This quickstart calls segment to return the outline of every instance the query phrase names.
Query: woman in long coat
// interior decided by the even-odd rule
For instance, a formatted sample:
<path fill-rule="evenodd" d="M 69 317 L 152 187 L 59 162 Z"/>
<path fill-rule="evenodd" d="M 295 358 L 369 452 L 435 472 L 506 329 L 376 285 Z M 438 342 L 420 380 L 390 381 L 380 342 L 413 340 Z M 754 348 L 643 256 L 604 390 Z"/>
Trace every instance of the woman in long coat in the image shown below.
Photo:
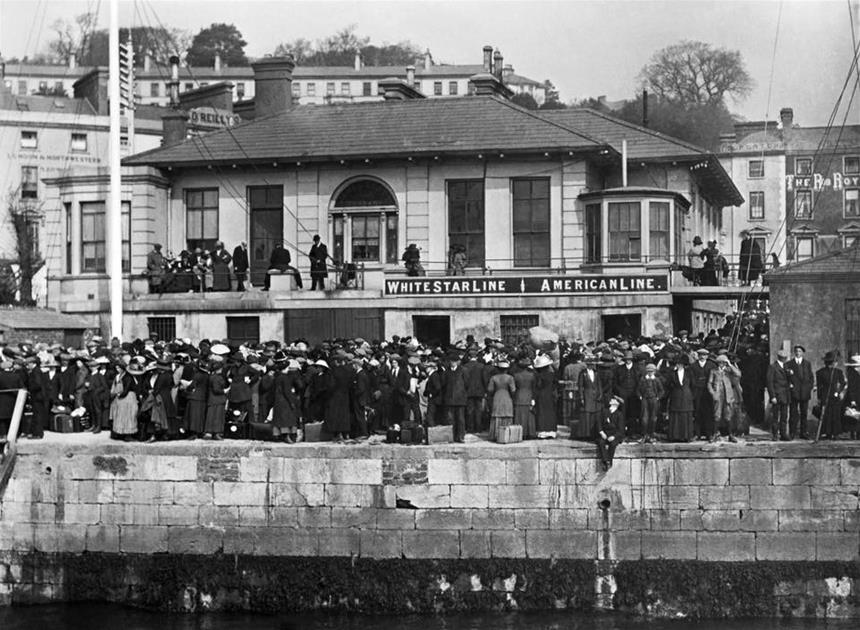
<path fill-rule="evenodd" d="M 855 410 L 860 409 L 860 355 L 854 355 L 846 364 L 846 390 L 844 400 L 845 408 L 850 407 Z M 856 439 L 858 430 L 858 421 L 843 416 L 842 421 L 843 425 L 841 430 L 850 432 L 851 439 Z"/>
<path fill-rule="evenodd" d="M 845 385 L 845 377 L 842 371 L 834 366 L 836 359 L 836 353 L 830 350 L 824 357 L 824 366 L 816 372 L 816 382 L 819 405 L 821 409 L 821 424 L 820 437 L 834 439 L 838 438 L 842 431 L 842 403 L 841 398 Z"/>
<path fill-rule="evenodd" d="M 133 435 L 138 432 L 138 391 L 139 387 L 138 376 L 143 374 L 143 370 L 136 366 L 127 367 L 124 363 L 118 361 L 116 370 L 117 372 L 110 390 L 112 400 L 110 408 L 110 416 L 112 420 L 112 427 L 111 436 L 115 438 L 130 441 Z"/>
<path fill-rule="evenodd" d="M 186 387 L 186 402 L 184 420 L 185 427 L 191 437 L 199 437 L 203 435 L 205 425 L 209 380 L 209 372 L 208 365 L 201 361 L 191 375 L 190 382 Z"/>
<path fill-rule="evenodd" d="M 578 423 L 576 432 L 571 434 L 571 438 L 594 439 L 601 422 L 604 418 L 604 409 L 607 403 L 603 395 L 604 391 L 598 367 L 597 359 L 593 357 L 586 362 L 586 369 L 579 374 L 579 391 L 582 403 L 582 420 Z"/>
<path fill-rule="evenodd" d="M 342 358 L 331 359 L 335 363 L 331 370 L 331 385 L 327 396 L 325 410 L 324 430 L 333 436 L 336 441 L 348 438 L 351 422 L 351 412 L 349 394 L 353 371 Z"/>
<path fill-rule="evenodd" d="M 535 360 L 535 376 L 534 392 L 535 410 L 535 423 L 538 437 L 554 437 L 557 427 L 556 402 L 556 375 L 552 368 L 552 359 L 545 355 L 538 355 Z"/>
<path fill-rule="evenodd" d="M 686 354 L 682 354 L 679 359 L 675 370 L 669 374 L 666 385 L 668 392 L 668 400 L 667 409 L 669 417 L 669 424 L 667 437 L 669 441 L 689 442 L 693 439 L 694 428 L 693 423 L 694 401 L 691 385 L 692 379 L 692 374 L 689 368 L 689 358 Z"/>
<path fill-rule="evenodd" d="M 506 372 L 510 366 L 509 361 L 501 361 L 497 364 L 498 372 L 490 378 L 487 388 L 487 394 L 491 397 L 491 417 L 489 435 L 490 440 L 497 441 L 502 429 L 512 424 L 514 413 L 513 397 L 516 391 L 515 378 Z"/>
<path fill-rule="evenodd" d="M 532 439 L 536 437 L 534 417 L 531 410 L 534 400 L 534 389 L 535 374 L 531 366 L 531 361 L 527 358 L 521 358 L 518 363 L 518 370 L 514 375 L 515 390 L 514 401 L 514 413 L 513 424 L 523 426 L 523 439 Z"/>
<path fill-rule="evenodd" d="M 274 385 L 273 416 L 273 435 L 282 436 L 287 443 L 294 443 L 301 415 L 301 407 L 303 383 L 298 362 L 294 360 L 290 360 L 286 368 L 275 376 Z"/>
<path fill-rule="evenodd" d="M 216 364 L 212 363 L 211 368 L 211 373 L 209 377 L 204 430 L 205 434 L 216 440 L 222 440 L 225 423 L 227 393 L 229 388 L 224 371 L 220 363 Z"/>

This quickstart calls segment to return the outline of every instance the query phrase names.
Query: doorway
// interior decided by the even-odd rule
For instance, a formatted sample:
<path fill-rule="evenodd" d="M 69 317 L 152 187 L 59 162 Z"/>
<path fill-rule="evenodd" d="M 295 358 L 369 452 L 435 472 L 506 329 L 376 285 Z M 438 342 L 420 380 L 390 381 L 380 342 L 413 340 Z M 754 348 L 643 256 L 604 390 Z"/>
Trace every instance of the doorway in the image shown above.
<path fill-rule="evenodd" d="M 283 212 L 279 209 L 260 209 L 251 211 L 249 248 L 250 254 L 251 282 L 256 286 L 261 286 L 264 282 L 272 252 L 276 244 L 283 241 Z"/>
<path fill-rule="evenodd" d="M 602 316 L 603 330 L 603 340 L 615 337 L 627 337 L 638 338 L 641 334 L 641 314 L 622 314 L 620 315 L 606 315 Z"/>
<path fill-rule="evenodd" d="M 426 345 L 437 345 L 446 346 L 450 343 L 451 337 L 450 316 L 433 316 L 415 315 L 413 318 L 413 332 L 414 336 L 420 342 Z"/>

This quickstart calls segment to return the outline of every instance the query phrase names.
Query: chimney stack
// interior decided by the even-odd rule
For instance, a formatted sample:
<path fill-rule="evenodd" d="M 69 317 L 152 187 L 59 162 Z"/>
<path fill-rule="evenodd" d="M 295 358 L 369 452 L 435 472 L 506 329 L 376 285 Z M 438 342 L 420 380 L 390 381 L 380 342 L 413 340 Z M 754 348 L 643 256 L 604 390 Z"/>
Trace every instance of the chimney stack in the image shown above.
<path fill-rule="evenodd" d="M 179 64 L 180 58 L 176 55 L 172 55 L 169 59 L 171 76 L 168 85 L 169 105 L 173 108 L 177 108 L 179 105 Z"/>
<path fill-rule="evenodd" d="M 420 91 L 414 87 L 414 84 L 402 79 L 392 77 L 380 80 L 378 84 L 383 91 L 385 100 L 400 100 L 421 99 L 426 97 Z"/>
<path fill-rule="evenodd" d="M 486 45 L 483 48 L 483 72 L 487 74 L 492 74 L 492 58 L 493 50 L 492 46 Z"/>
<path fill-rule="evenodd" d="M 430 70 L 433 64 L 431 52 L 427 48 L 424 55 L 424 70 Z"/>
<path fill-rule="evenodd" d="M 503 66 L 503 57 L 500 51 L 496 50 L 493 56 L 493 70 L 492 74 L 500 81 L 502 80 Z"/>
<path fill-rule="evenodd" d="M 151 69 L 151 64 L 152 60 L 151 56 L 151 52 L 148 50 L 144 52 L 143 68 L 144 72 L 149 72 Z"/>
<path fill-rule="evenodd" d="M 215 53 L 214 60 L 214 68 L 215 72 L 219 72 L 221 71 L 222 63 L 220 51 L 216 51 Z"/>
<path fill-rule="evenodd" d="M 284 57 L 271 57 L 263 59 L 251 64 L 254 74 L 255 89 L 254 104 L 255 108 L 254 117 L 258 119 L 265 116 L 284 112 L 292 107 L 292 74 L 295 64 L 293 57 L 289 55 Z"/>
<path fill-rule="evenodd" d="M 780 118 L 782 125 L 783 130 L 791 129 L 793 126 L 793 109 L 788 107 L 780 109 Z"/>
<path fill-rule="evenodd" d="M 77 65 L 77 60 L 74 54 L 71 54 L 69 58 L 69 63 L 68 61 L 69 69 L 73 70 L 76 69 Z"/>
<path fill-rule="evenodd" d="M 502 73 L 502 79 L 504 83 L 508 83 L 511 76 L 514 72 L 512 65 L 508 64 L 503 66 Z"/>
<path fill-rule="evenodd" d="M 162 140 L 162 147 L 168 147 L 181 143 L 187 139 L 188 127 L 188 120 L 189 116 L 187 112 L 178 109 L 168 112 L 162 116 L 163 135 Z"/>
<path fill-rule="evenodd" d="M 415 82 L 415 68 L 412 64 L 406 67 L 406 81 L 410 86 L 414 86 Z"/>
<path fill-rule="evenodd" d="M 354 70 L 359 72 L 362 68 L 362 61 L 361 54 L 359 50 L 355 50 L 354 63 Z"/>
<path fill-rule="evenodd" d="M 109 115 L 108 92 L 108 69 L 96 67 L 76 81 L 73 85 L 73 96 L 76 98 L 86 99 L 90 104 L 98 115 Z"/>

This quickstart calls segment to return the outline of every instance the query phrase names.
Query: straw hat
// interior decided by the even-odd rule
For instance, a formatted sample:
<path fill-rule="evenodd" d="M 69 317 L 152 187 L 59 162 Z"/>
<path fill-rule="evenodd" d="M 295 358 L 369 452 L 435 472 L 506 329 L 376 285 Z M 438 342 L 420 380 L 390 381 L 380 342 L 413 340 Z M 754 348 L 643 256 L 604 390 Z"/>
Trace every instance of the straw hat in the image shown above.
<path fill-rule="evenodd" d="M 551 365 L 553 361 L 548 355 L 541 354 L 536 357 L 534 361 L 534 368 L 539 369 Z"/>
<path fill-rule="evenodd" d="M 860 354 L 856 354 L 851 356 L 848 362 L 845 363 L 846 367 L 860 367 Z"/>

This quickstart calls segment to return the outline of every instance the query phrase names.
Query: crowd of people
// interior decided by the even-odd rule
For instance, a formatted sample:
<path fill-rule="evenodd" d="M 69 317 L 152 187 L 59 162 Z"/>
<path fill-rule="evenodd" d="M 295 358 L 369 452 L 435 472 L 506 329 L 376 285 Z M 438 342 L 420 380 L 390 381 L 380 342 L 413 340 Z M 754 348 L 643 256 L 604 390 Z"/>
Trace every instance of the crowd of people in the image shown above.
<path fill-rule="evenodd" d="M 822 438 L 856 437 L 860 403 L 860 355 L 846 362 L 847 374 L 836 366 L 836 353 L 827 353 L 822 367 L 814 373 L 801 345 L 795 346 L 792 359 L 780 350 L 772 363 L 768 358 L 767 334 L 759 324 L 743 331 L 733 352 L 726 347 L 729 339 L 739 338 L 731 318 L 722 330 L 692 338 L 684 331 L 671 338 L 662 335 L 591 342 L 531 338 L 513 346 L 489 337 L 480 342 L 471 337 L 448 347 L 423 345 L 411 337 L 369 342 L 363 339 L 338 339 L 314 345 L 302 340 L 234 345 L 216 340 L 151 339 L 122 343 L 93 337 L 82 350 L 28 342 L 0 347 L 0 424 L 11 417 L 17 388 L 29 390 L 29 409 L 19 429 L 23 437 L 40 438 L 58 416 L 73 416 L 89 432 L 109 431 L 113 439 L 142 441 L 255 436 L 295 443 L 303 426 L 317 422 L 333 440 L 352 442 L 412 423 L 429 427 L 451 424 L 454 441 L 462 442 L 467 434 L 485 434 L 492 441 L 509 425 L 520 425 L 525 439 L 566 437 L 597 442 L 604 465 L 609 466 L 616 446 L 625 440 L 687 442 L 694 440 L 736 441 L 749 432 L 750 423 L 770 428 L 773 439 L 810 438 L 807 419 L 810 410 L 820 418 L 818 429 Z M 769 400 L 771 413 L 765 417 L 765 401 Z"/>

